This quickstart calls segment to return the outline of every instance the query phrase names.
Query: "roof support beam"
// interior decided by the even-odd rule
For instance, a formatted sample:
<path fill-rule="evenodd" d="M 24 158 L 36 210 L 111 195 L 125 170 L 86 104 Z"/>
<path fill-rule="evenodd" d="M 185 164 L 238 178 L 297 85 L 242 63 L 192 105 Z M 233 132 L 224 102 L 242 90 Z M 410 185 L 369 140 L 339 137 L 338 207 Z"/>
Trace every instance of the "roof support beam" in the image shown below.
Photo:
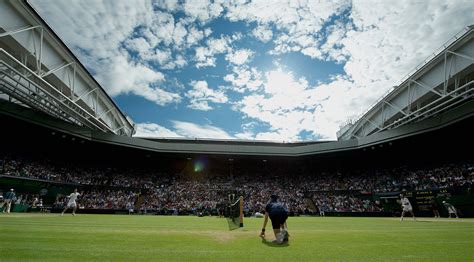
<path fill-rule="evenodd" d="M 433 89 L 433 88 L 421 83 L 416 81 L 412 79 L 409 79 L 409 81 L 414 83 L 420 86 L 421 87 L 425 88 L 425 89 L 434 93 L 440 96 L 441 97 L 442 97 L 446 96 L 437 91 Z"/>
<path fill-rule="evenodd" d="M 74 65 L 75 63 L 76 62 L 71 62 L 69 63 L 64 63 L 57 67 L 53 69 L 52 69 L 49 71 L 39 75 L 39 76 L 43 78 L 47 76 L 52 73 L 54 73 L 58 71 L 71 65 Z"/>
<path fill-rule="evenodd" d="M 381 128 L 373 122 L 370 120 L 364 117 L 361 119 L 363 119 L 370 124 L 376 128 L 380 130 Z"/>
<path fill-rule="evenodd" d="M 450 53 L 466 59 L 474 61 L 474 57 L 473 57 L 463 54 L 451 51 L 448 50 L 447 53 Z"/>
<path fill-rule="evenodd" d="M 19 33 L 26 31 L 31 30 L 38 28 L 41 28 L 42 30 L 42 26 L 38 26 L 40 25 L 36 26 L 24 27 L 22 28 L 10 31 L 4 32 L 5 33 L 0 33 L 0 37 L 3 37 Z"/>
<path fill-rule="evenodd" d="M 39 50 L 37 54 L 36 52 L 36 42 L 34 37 L 33 39 L 33 43 L 35 47 L 34 57 L 36 58 L 36 73 L 39 75 L 41 73 L 42 61 L 43 42 L 44 34 L 44 30 L 42 26 L 38 25 L 34 26 L 31 26 L 25 27 L 10 31 L 5 32 L 0 34 L 0 37 L 10 36 L 11 35 L 37 29 L 38 27 L 40 31 L 40 37 Z M 31 32 L 34 34 L 35 30 Z"/>
<path fill-rule="evenodd" d="M 400 108 L 385 100 L 383 100 L 383 102 L 394 109 L 398 112 L 402 113 L 403 115 L 407 116 L 407 113 L 406 113 Z"/>
<path fill-rule="evenodd" d="M 117 134 L 118 131 L 125 128 L 125 125 L 122 125 L 122 126 L 114 130 L 113 129 L 113 133 Z"/>
<path fill-rule="evenodd" d="M 106 115 L 112 111 L 117 109 L 113 107 L 112 106 L 109 110 L 102 112 L 96 116 L 96 119 L 100 119 L 101 117 Z"/>
<path fill-rule="evenodd" d="M 93 89 L 85 93 L 80 95 L 80 96 L 73 100 L 73 102 L 76 102 L 80 100 L 90 94 L 96 91 L 98 89 L 96 88 Z"/>

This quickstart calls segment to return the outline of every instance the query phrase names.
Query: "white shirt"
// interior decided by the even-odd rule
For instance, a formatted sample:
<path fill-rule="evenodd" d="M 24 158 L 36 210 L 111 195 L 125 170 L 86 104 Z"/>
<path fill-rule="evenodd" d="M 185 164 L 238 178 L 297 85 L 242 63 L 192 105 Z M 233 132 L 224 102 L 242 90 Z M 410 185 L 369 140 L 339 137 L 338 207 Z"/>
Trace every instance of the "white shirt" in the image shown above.
<path fill-rule="evenodd" d="M 75 192 L 74 192 L 70 194 L 69 197 L 69 203 L 75 203 L 76 200 L 79 195 L 80 197 L 80 194 Z"/>
<path fill-rule="evenodd" d="M 411 204 L 409 200 L 407 200 L 409 199 L 405 197 L 401 199 L 402 206 L 411 207 Z"/>

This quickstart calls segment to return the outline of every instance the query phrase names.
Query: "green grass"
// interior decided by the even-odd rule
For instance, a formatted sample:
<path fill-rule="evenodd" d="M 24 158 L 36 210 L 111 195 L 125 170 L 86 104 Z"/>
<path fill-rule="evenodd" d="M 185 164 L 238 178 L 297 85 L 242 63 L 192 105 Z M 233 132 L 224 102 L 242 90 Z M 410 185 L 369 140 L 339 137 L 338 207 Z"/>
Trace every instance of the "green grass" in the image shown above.
<path fill-rule="evenodd" d="M 373 261 L 474 261 L 474 219 L 441 219 L 437 221 L 427 218 L 414 222 L 408 219 L 402 223 L 396 218 L 331 218 L 307 217 L 289 218 L 288 225 L 291 236 L 289 245 L 280 246 L 271 243 L 274 237 L 269 225 L 267 229 L 267 242 L 262 241 L 258 236 L 263 220 L 259 218 L 247 218 L 243 229 L 228 231 L 226 220 L 213 217 L 180 217 L 162 216 L 90 215 L 80 214 L 74 217 L 69 214 L 62 217 L 56 214 L 0 214 L 0 261 L 23 260 L 73 260 L 80 261 L 103 260 L 114 261 L 121 260 L 134 261 L 138 260 L 171 261 Z"/>

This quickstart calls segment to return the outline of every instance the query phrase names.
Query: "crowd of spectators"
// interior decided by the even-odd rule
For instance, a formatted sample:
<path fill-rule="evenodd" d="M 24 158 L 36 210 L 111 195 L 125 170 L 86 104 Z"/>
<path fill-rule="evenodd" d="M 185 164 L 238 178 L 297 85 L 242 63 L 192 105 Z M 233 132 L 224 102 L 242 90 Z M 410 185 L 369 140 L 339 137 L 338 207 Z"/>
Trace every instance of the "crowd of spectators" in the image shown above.
<path fill-rule="evenodd" d="M 314 193 L 313 198 L 316 205 L 319 211 L 330 212 L 378 212 L 383 211 L 381 207 L 376 203 L 368 199 L 363 199 L 353 196 L 355 195 L 324 193 L 318 192 L 320 193 Z"/>
<path fill-rule="evenodd" d="M 3 159 L 2 172 L 5 175 L 25 177 L 70 184 L 83 185 L 90 185 L 116 187 L 127 188 L 144 189 L 153 188 L 155 184 L 152 178 L 162 174 L 145 169 L 129 168 L 122 169 L 112 168 L 88 168 L 76 166 L 60 166 L 46 162 L 32 161 L 24 161 L 13 159 Z"/>
<path fill-rule="evenodd" d="M 127 168 L 83 167 L 59 165 L 36 161 L 27 161 L 16 159 L 3 159 L 0 174 L 77 185 L 87 189 L 79 201 L 81 208 L 102 209 L 126 209 L 137 206 L 139 212 L 147 213 L 176 214 L 204 212 L 214 214 L 222 203 L 236 200 L 235 196 L 244 196 L 244 211 L 248 214 L 263 212 L 270 195 L 277 194 L 282 202 L 286 205 L 290 212 L 296 214 L 305 214 L 319 210 L 334 212 L 378 212 L 382 210 L 373 200 L 361 197 L 362 194 L 456 187 L 471 186 L 474 181 L 474 167 L 469 164 L 448 165 L 422 169 L 418 168 L 400 167 L 394 169 L 321 172 L 316 174 L 301 173 L 289 174 L 271 174 L 240 173 L 231 175 L 203 174 L 197 177 L 191 177 L 180 174 L 164 174 L 152 169 L 138 168 Z M 64 206 L 66 199 L 60 195 L 53 206 L 60 208 Z"/>
<path fill-rule="evenodd" d="M 194 213 L 202 211 L 206 213 L 213 213 L 217 212 L 216 207 L 225 202 L 233 202 L 238 200 L 238 196 L 244 196 L 244 212 L 247 214 L 254 214 L 257 212 L 264 212 L 265 206 L 271 194 L 277 194 L 282 202 L 286 205 L 289 211 L 295 214 L 301 214 L 308 213 L 309 211 L 305 202 L 305 197 L 302 190 L 296 185 L 291 182 L 283 183 L 279 178 L 269 179 L 264 179 L 258 176 L 254 177 L 240 176 L 223 183 L 222 177 L 207 179 L 201 181 L 191 180 L 182 180 L 176 179 L 171 181 L 169 185 L 161 185 L 147 194 L 141 206 L 141 209 L 150 212 L 178 214 L 183 211 L 187 213 Z"/>

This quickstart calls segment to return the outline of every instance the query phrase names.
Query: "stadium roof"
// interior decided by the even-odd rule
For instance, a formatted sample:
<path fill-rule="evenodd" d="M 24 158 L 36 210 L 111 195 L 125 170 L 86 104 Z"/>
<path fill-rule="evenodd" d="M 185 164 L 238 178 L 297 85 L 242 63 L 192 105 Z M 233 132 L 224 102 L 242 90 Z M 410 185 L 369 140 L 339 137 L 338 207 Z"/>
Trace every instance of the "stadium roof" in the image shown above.
<path fill-rule="evenodd" d="M 46 115 L 40 112 L 22 107 L 5 101 L 0 101 L 0 113 L 37 125 L 45 127 L 49 130 L 58 131 L 64 134 L 86 141 L 109 144 L 153 152 L 177 154 L 199 154 L 233 156 L 259 156 L 274 157 L 278 156 L 291 157 L 323 155 L 330 153 L 335 153 L 353 150 L 372 148 L 376 146 L 390 145 L 391 142 L 396 143 L 400 139 L 405 138 L 438 130 L 464 120 L 471 121 L 474 116 L 474 100 L 436 116 L 390 130 L 370 135 L 366 137 L 344 141 L 335 141 L 319 143 L 277 143 L 242 141 L 193 140 L 170 140 L 160 139 L 151 141 L 145 139 L 133 138 L 104 133 L 99 131 L 92 131 L 86 128 L 80 128 L 76 126 Z"/>
<path fill-rule="evenodd" d="M 0 28 L 3 33 L 0 34 L 0 51 L 2 66 L 2 72 L 6 77 L 2 79 L 1 85 L 3 93 L 2 97 L 26 106 L 35 108 L 66 121 L 98 130 L 124 135 L 130 135 L 134 133 L 133 123 L 127 118 L 101 86 L 65 44 L 31 6 L 28 1 L 2 1 L 0 11 Z M 24 57 L 32 56 L 30 61 Z M 26 74 L 20 71 L 25 70 Z"/>

